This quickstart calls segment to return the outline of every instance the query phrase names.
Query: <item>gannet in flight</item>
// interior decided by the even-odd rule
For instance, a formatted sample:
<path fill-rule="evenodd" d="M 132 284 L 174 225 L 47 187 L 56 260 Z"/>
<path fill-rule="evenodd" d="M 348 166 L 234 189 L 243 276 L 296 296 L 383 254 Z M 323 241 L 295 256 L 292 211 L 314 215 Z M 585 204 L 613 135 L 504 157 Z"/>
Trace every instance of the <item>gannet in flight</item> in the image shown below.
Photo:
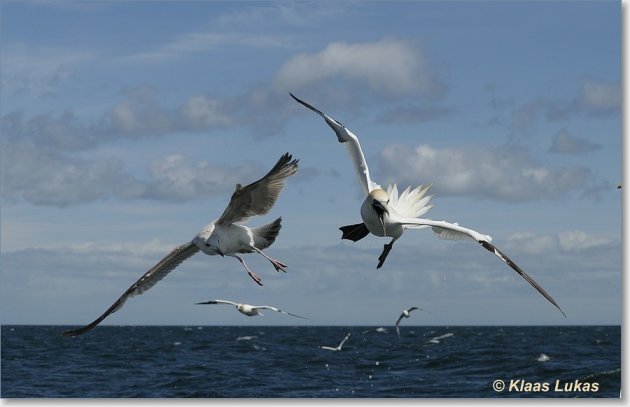
<path fill-rule="evenodd" d="M 257 252 L 269 260 L 276 270 L 286 272 L 285 264 L 266 255 L 262 250 L 270 246 L 275 240 L 281 228 L 281 217 L 268 224 L 253 228 L 238 224 L 255 215 L 264 215 L 270 211 L 283 188 L 285 179 L 297 172 L 298 160 L 292 160 L 292 156 L 287 153 L 281 157 L 273 168 L 261 179 L 244 187 L 238 184 L 227 207 L 219 218 L 206 226 L 189 242 L 177 247 L 136 281 L 101 316 L 91 323 L 81 328 L 63 331 L 62 336 L 76 336 L 91 330 L 111 314 L 119 310 L 128 298 L 141 294 L 152 287 L 180 264 L 200 250 L 206 254 L 234 257 L 242 264 L 251 278 L 262 287 L 261 278 L 252 272 L 238 253 L 248 253 Z"/>
<path fill-rule="evenodd" d="M 231 305 L 235 306 L 238 311 L 247 316 L 252 316 L 263 315 L 260 310 L 266 309 L 278 312 L 284 314 L 304 319 L 308 319 L 307 318 L 294 314 L 284 311 L 274 307 L 265 305 L 255 306 L 254 305 L 238 303 L 230 301 L 217 299 L 204 302 L 197 303 L 198 305 L 207 304 L 224 304 Z"/>
<path fill-rule="evenodd" d="M 425 213 L 433 206 L 427 204 L 432 196 L 425 196 L 429 186 L 425 187 L 421 185 L 411 191 L 409 187 L 399 195 L 396 184 L 390 185 L 385 191 L 371 179 L 368 167 L 357 136 L 348 129 L 341 123 L 307 103 L 290 94 L 296 101 L 323 117 L 326 123 L 334 130 L 339 142 L 345 145 L 354 165 L 361 186 L 366 196 L 362 204 L 360 212 L 364 223 L 344 226 L 340 228 L 342 232 L 342 239 L 347 239 L 355 242 L 370 234 L 381 237 L 392 237 L 390 243 L 384 245 L 383 252 L 379 255 L 377 269 L 382 266 L 395 241 L 401 237 L 405 229 L 422 229 L 430 227 L 439 238 L 450 240 L 473 240 L 477 242 L 484 248 L 494 254 L 514 270 L 566 316 L 558 304 L 549 294 L 515 263 L 491 243 L 491 237 L 453 223 L 420 218 Z"/>
<path fill-rule="evenodd" d="M 414 306 L 411 307 L 402 311 L 402 312 L 396 321 L 395 325 L 398 336 L 400 336 L 399 327 L 400 321 L 404 318 L 408 318 L 410 317 L 410 313 L 415 310 L 418 309 L 422 310 L 421 308 Z"/>
<path fill-rule="evenodd" d="M 319 347 L 322 349 L 333 351 L 341 351 L 342 347 L 347 340 L 351 335 L 351 333 L 348 333 L 346 336 L 340 343 L 337 347 L 321 346 Z"/>

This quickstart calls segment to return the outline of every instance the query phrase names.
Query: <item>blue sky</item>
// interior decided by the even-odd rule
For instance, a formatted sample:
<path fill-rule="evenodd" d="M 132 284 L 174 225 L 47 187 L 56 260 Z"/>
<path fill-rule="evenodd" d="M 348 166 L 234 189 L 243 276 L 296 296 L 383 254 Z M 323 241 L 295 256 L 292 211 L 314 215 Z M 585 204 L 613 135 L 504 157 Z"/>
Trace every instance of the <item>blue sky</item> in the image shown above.
<path fill-rule="evenodd" d="M 621 3 L 612 1 L 542 2 L 149 2 L 6 2 L 2 4 L 1 92 L 2 196 L 0 305 L 2 323 L 85 324 L 101 314 L 123 291 L 174 247 L 190 240 L 202 227 L 222 214 L 236 183 L 249 183 L 262 175 L 287 151 L 300 159 L 300 172 L 290 179 L 271 214 L 247 222 L 253 227 L 283 216 L 283 230 L 268 254 L 289 264 L 288 274 L 277 274 L 262 256 L 247 255 L 247 262 L 263 279 L 264 287 L 255 286 L 235 259 L 195 255 L 150 291 L 127 302 L 106 324 L 285 324 L 392 325 L 401 310 L 415 304 L 432 312 L 415 318 L 416 324 L 620 324 L 622 293 L 621 192 L 615 188 L 622 178 L 621 128 Z M 493 236 L 493 242 L 541 284 L 566 311 L 566 319 L 508 267 L 474 243 L 441 241 L 427 231 L 409 231 L 395 246 L 383 269 L 375 268 L 384 240 L 372 236 L 357 243 L 340 240 L 339 226 L 360 221 L 361 192 L 346 153 L 324 121 L 290 99 L 289 90 L 330 114 L 359 135 L 374 180 L 384 185 L 394 181 L 402 188 L 430 183 L 434 207 L 426 217 L 451 221 Z M 200 307 L 195 302 L 216 298 L 276 306 L 311 319 L 290 321 L 278 314 L 249 319 L 225 307 Z"/>

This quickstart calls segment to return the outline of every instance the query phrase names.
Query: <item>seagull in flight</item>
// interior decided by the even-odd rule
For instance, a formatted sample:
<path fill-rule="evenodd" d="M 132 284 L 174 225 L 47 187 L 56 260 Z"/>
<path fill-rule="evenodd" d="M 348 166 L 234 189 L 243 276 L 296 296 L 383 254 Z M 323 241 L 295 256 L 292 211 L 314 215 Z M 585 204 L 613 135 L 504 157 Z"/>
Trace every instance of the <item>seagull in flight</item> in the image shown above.
<path fill-rule="evenodd" d="M 423 309 L 416 306 L 412 306 L 412 307 L 402 311 L 395 324 L 396 329 L 398 336 L 400 336 L 399 327 L 400 321 L 404 318 L 409 318 L 411 312 L 417 309 L 421 310 Z"/>
<path fill-rule="evenodd" d="M 340 228 L 342 232 L 342 239 L 347 239 L 355 242 L 362 239 L 370 233 L 379 237 L 392 237 L 391 241 L 384 245 L 383 251 L 378 259 L 377 269 L 381 268 L 394 244 L 403 234 L 406 229 L 419 229 L 430 228 L 438 238 L 450 240 L 473 240 L 499 258 L 522 277 L 533 287 L 566 316 L 558 304 L 539 284 L 508 257 L 491 243 L 492 237 L 468 228 L 462 227 L 456 223 L 420 218 L 433 206 L 428 204 L 432 196 L 425 196 L 430 186 L 421 185 L 412 190 L 408 188 L 399 194 L 396 184 L 391 185 L 385 190 L 371 179 L 368 166 L 357 136 L 338 121 L 290 93 L 291 97 L 304 106 L 321 116 L 334 131 L 339 142 L 345 145 L 352 161 L 361 186 L 366 196 L 361 206 L 360 211 L 363 223 L 344 226 Z"/>
<path fill-rule="evenodd" d="M 230 301 L 217 299 L 204 302 L 197 303 L 198 305 L 207 304 L 224 304 L 231 305 L 235 306 L 238 311 L 247 316 L 251 316 L 264 315 L 259 310 L 270 310 L 295 317 L 304 319 L 308 319 L 307 318 L 294 314 L 284 311 L 274 307 L 265 305 L 255 306 L 254 305 L 238 303 Z"/>
<path fill-rule="evenodd" d="M 268 259 L 276 270 L 286 272 L 287 265 L 269 256 L 262 251 L 274 242 L 281 228 L 281 217 L 268 224 L 253 228 L 239 224 L 256 215 L 264 215 L 270 211 L 283 188 L 285 179 L 298 171 L 298 159 L 292 160 L 292 156 L 287 153 L 281 157 L 273 168 L 262 178 L 244 187 L 238 183 L 227 207 L 219 218 L 207 225 L 189 242 L 178 246 L 143 275 L 132 285 L 98 318 L 84 327 L 63 331 L 63 336 L 76 336 L 91 330 L 111 314 L 119 310 L 129 298 L 143 293 L 151 288 L 183 262 L 199 251 L 211 256 L 216 255 L 234 257 L 241 263 L 249 275 L 257 284 L 262 286 L 261 278 L 251 271 L 239 254 L 256 252 Z"/>
<path fill-rule="evenodd" d="M 346 336 L 340 343 L 337 347 L 321 346 L 319 347 L 322 349 L 333 351 L 341 351 L 344 344 L 351 335 L 351 333 L 348 333 Z"/>

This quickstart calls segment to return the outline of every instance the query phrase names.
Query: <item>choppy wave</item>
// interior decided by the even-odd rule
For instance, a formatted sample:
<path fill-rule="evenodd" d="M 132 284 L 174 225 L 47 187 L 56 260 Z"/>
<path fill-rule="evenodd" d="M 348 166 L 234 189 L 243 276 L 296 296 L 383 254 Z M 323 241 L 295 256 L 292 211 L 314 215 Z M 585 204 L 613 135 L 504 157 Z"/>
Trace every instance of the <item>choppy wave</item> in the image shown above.
<path fill-rule="evenodd" d="M 212 398 L 345 397 L 445 398 L 450 397 L 619 397 L 621 382 L 621 327 L 441 327 L 401 326 L 401 337 L 392 328 L 376 334 L 377 327 L 129 327 L 102 326 L 81 337 L 69 338 L 59 336 L 63 326 L 2 326 L 2 362 L 1 389 L 3 398 L 74 397 Z M 598 383 L 598 392 L 561 392 L 495 391 L 493 381 L 502 380 L 508 383 L 512 379 L 533 382 L 578 382 Z M 319 346 L 323 343 L 336 344 L 349 332 L 353 333 L 340 352 L 322 352 Z"/>

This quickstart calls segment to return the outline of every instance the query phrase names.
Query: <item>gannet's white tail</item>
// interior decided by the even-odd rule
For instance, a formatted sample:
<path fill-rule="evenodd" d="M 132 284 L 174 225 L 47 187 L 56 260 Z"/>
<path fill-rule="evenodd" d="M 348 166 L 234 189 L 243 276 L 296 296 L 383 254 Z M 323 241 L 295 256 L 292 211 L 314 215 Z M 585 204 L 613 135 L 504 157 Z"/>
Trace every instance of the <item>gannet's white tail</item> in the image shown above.
<path fill-rule="evenodd" d="M 280 231 L 281 227 L 281 217 L 268 224 L 257 227 L 251 229 L 253 236 L 255 245 L 258 249 L 262 250 L 270 246 L 274 242 L 278 235 Z"/>
<path fill-rule="evenodd" d="M 396 212 L 402 217 L 415 218 L 420 217 L 432 208 L 434 206 L 428 204 L 433 195 L 425 196 L 430 186 L 430 185 L 425 186 L 421 185 L 412 190 L 409 186 L 399 195 L 396 184 L 390 184 L 387 189 L 387 194 L 390 199 L 389 206 L 393 207 Z"/>

